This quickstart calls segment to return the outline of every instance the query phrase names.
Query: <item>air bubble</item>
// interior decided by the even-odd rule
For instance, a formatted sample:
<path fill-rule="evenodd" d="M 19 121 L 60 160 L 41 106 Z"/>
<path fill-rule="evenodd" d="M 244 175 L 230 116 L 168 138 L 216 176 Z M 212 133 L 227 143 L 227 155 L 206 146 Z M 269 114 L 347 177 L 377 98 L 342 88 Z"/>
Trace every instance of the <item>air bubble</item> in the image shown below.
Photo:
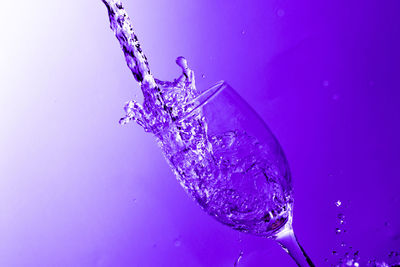
<path fill-rule="evenodd" d="M 174 246 L 176 247 L 180 247 L 182 243 L 180 239 L 178 238 L 177 237 L 174 241 Z"/>
<path fill-rule="evenodd" d="M 332 95 L 332 99 L 336 101 L 339 100 L 339 95 L 336 93 Z"/>
<path fill-rule="evenodd" d="M 285 11 L 282 9 L 278 9 L 277 12 L 278 17 L 283 17 L 285 15 Z"/>

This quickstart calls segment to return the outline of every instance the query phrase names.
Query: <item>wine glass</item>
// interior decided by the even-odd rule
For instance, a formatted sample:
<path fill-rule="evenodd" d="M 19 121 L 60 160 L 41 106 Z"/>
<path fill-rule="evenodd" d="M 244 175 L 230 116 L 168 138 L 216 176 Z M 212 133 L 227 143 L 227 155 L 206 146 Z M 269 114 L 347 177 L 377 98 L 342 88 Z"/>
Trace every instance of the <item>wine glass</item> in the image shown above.
<path fill-rule="evenodd" d="M 210 88 L 185 105 L 171 124 L 156 135 L 164 155 L 180 183 L 191 197 L 200 205 L 202 209 L 222 223 L 239 231 L 273 239 L 277 241 L 281 246 L 295 261 L 300 266 L 315 266 L 297 241 L 292 228 L 293 203 L 291 177 L 289 167 L 281 146 L 259 115 L 225 82 L 221 81 Z"/>
<path fill-rule="evenodd" d="M 288 164 L 281 147 L 276 139 L 263 121 L 249 105 L 225 82 L 219 82 L 201 94 L 197 92 L 194 73 L 188 66 L 186 60 L 182 57 L 177 58 L 177 63 L 182 69 L 182 76 L 173 82 L 165 82 L 155 79 L 150 72 L 149 65 L 131 25 L 129 17 L 120 0 L 102 0 L 108 10 L 110 25 L 121 45 L 128 66 L 141 87 L 144 97 L 143 105 L 130 100 L 125 107 L 126 116 L 119 121 L 122 125 L 134 120 L 148 132 L 152 132 L 157 138 L 164 155 L 181 184 L 190 196 L 209 214 L 222 223 L 240 231 L 264 237 L 274 238 L 299 266 L 315 266 L 297 241 L 292 229 L 292 212 L 293 204 L 291 178 Z"/>

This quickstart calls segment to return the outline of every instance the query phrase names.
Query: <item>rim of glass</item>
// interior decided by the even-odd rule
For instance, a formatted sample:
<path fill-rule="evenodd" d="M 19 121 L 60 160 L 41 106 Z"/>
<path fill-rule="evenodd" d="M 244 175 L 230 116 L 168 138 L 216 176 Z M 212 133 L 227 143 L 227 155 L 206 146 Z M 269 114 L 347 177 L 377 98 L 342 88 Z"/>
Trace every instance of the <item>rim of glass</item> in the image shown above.
<path fill-rule="evenodd" d="M 226 88 L 226 82 L 223 80 L 221 80 L 203 92 L 187 104 L 187 105 L 191 105 L 193 104 L 197 105 L 186 114 L 177 120 L 176 122 L 181 122 L 191 116 L 194 112 L 200 108 L 205 105 L 218 95 L 222 90 Z"/>

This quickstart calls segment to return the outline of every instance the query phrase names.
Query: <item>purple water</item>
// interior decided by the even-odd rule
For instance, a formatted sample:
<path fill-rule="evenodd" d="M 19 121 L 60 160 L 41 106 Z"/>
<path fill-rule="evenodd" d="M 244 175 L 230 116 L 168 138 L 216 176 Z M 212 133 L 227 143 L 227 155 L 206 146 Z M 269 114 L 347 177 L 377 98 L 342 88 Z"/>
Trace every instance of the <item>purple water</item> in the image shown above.
<path fill-rule="evenodd" d="M 288 189 L 283 187 L 278 181 L 282 179 L 274 169 L 273 165 L 270 161 L 269 156 L 258 141 L 244 132 L 236 131 L 227 132 L 217 136 L 207 136 L 204 124 L 195 129 L 198 134 L 194 135 L 194 140 L 185 146 L 181 146 L 172 140 L 171 136 L 162 136 L 161 145 L 165 155 L 181 184 L 186 190 L 200 205 L 207 212 L 221 222 L 243 232 L 247 232 L 262 236 L 268 236 L 287 221 L 291 207 L 291 200 Z M 181 133 L 176 131 L 177 135 Z"/>

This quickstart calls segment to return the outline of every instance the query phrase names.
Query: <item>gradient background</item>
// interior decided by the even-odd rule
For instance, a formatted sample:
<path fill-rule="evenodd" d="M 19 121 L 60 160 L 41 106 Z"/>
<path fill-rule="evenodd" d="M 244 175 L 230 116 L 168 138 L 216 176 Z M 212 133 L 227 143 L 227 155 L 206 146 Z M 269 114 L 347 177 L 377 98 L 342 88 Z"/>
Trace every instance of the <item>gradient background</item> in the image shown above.
<path fill-rule="evenodd" d="M 232 266 L 242 249 L 244 254 L 239 266 L 294 266 L 293 262 L 274 242 L 236 232 L 203 213 L 179 186 L 151 136 L 134 124 L 123 127 L 118 125 L 124 102 L 134 97 L 140 100 L 140 91 L 125 63 L 119 44 L 110 29 L 106 10 L 101 1 L 77 1 L 21 0 L 1 2 L 0 14 L 0 266 Z M 332 250 L 338 248 L 341 239 L 334 234 L 339 210 L 346 214 L 346 241 L 359 251 L 362 258 L 385 259 L 390 251 L 400 249 L 399 148 L 400 30 L 399 1 L 391 1 L 241 0 L 144 1 L 126 0 L 125 4 L 156 78 L 171 80 L 180 74 L 174 62 L 177 56 L 184 55 L 197 75 L 197 87 L 204 89 L 221 79 L 228 81 L 261 115 L 281 142 L 291 166 L 295 191 L 294 227 L 300 241 L 318 266 L 325 266 L 324 258 L 333 261 Z M 339 209 L 333 203 L 339 199 L 345 204 Z"/>

